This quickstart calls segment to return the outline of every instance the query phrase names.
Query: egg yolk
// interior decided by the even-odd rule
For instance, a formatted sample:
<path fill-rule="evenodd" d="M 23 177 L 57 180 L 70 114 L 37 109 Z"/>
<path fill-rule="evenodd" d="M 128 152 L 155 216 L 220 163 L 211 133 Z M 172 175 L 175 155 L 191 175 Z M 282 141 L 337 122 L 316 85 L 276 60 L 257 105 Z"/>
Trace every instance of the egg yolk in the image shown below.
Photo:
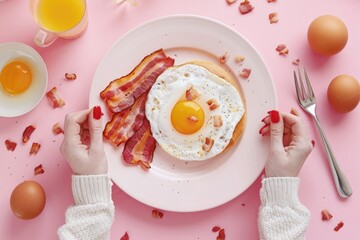
<path fill-rule="evenodd" d="M 174 128 L 178 131 L 184 134 L 192 134 L 198 131 L 202 126 L 204 122 L 204 113 L 202 108 L 196 103 L 192 101 L 188 101 L 186 100 L 184 101 L 179 101 L 174 107 L 171 113 L 171 121 Z"/>
<path fill-rule="evenodd" d="M 4 67 L 1 72 L 0 76 L 0 80 L 2 87 L 7 93 L 12 94 L 18 94 L 24 92 L 30 85 L 32 81 L 32 76 L 30 68 L 23 62 L 19 61 L 13 61 L 4 66 Z"/>

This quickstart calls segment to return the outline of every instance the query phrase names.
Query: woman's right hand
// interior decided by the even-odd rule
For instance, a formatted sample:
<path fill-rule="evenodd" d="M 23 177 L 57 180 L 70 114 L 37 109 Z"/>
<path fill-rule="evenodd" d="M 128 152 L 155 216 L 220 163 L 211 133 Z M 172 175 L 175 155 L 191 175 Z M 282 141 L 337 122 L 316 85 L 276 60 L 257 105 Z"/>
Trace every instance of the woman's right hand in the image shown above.
<path fill-rule="evenodd" d="M 264 136 L 270 136 L 270 151 L 268 159 L 265 166 L 265 173 L 266 177 L 297 177 L 307 157 L 308 157 L 314 146 L 313 141 L 310 140 L 302 120 L 297 111 L 293 108 L 290 113 L 279 112 L 275 110 L 270 111 L 268 116 L 267 116 L 262 120 L 265 125 L 258 132 Z"/>

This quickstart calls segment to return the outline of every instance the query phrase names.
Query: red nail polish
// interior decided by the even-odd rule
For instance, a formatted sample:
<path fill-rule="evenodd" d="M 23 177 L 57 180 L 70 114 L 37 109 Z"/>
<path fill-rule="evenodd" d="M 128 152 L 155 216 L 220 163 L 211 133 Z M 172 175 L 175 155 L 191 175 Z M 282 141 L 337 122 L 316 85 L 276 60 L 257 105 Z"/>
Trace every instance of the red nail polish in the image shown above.
<path fill-rule="evenodd" d="M 272 123 L 278 123 L 280 120 L 280 116 L 278 111 L 274 110 L 273 110 L 271 111 L 270 112 L 270 119 Z"/>
<path fill-rule="evenodd" d="M 95 106 L 93 109 L 93 118 L 98 120 L 99 119 L 100 119 L 103 114 L 102 115 L 101 107 L 99 106 Z"/>

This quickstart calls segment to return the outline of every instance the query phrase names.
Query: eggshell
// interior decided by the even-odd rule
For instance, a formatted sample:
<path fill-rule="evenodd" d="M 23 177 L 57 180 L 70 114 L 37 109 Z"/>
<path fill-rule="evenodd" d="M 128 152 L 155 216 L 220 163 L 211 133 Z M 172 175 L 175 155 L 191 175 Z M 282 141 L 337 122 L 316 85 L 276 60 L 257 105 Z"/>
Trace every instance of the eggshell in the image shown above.
<path fill-rule="evenodd" d="M 316 52 L 321 55 L 328 56 L 336 54 L 342 50 L 345 46 L 347 42 L 348 38 L 348 31 L 346 26 L 342 20 L 337 17 L 330 15 L 324 15 L 319 17 L 312 21 L 308 29 L 307 36 L 308 42 L 311 48 Z"/>
<path fill-rule="evenodd" d="M 37 217 L 43 210 L 45 206 L 46 201 L 46 197 L 45 192 L 41 185 L 34 181 L 24 181 L 15 187 L 11 195 L 10 200 L 10 205 L 13 212 L 16 216 L 22 219 L 31 219 Z"/>
<path fill-rule="evenodd" d="M 360 100 L 360 85 L 358 81 L 353 77 L 349 75 L 343 74 L 334 78 L 331 82 L 328 87 L 327 94 L 328 100 L 331 106 L 338 112 L 344 113 L 352 111 L 358 104 Z"/>

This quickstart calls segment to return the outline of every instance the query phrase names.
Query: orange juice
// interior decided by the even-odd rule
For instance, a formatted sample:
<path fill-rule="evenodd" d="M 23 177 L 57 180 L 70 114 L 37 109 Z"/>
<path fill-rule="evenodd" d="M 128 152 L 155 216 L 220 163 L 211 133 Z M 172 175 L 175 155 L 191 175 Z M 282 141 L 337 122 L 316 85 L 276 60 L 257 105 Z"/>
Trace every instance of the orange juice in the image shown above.
<path fill-rule="evenodd" d="M 81 0 L 38 0 L 37 13 L 38 20 L 44 29 L 54 32 L 63 32 L 71 29 L 77 25 L 80 22 L 84 15 L 86 6 L 85 1 Z"/>

